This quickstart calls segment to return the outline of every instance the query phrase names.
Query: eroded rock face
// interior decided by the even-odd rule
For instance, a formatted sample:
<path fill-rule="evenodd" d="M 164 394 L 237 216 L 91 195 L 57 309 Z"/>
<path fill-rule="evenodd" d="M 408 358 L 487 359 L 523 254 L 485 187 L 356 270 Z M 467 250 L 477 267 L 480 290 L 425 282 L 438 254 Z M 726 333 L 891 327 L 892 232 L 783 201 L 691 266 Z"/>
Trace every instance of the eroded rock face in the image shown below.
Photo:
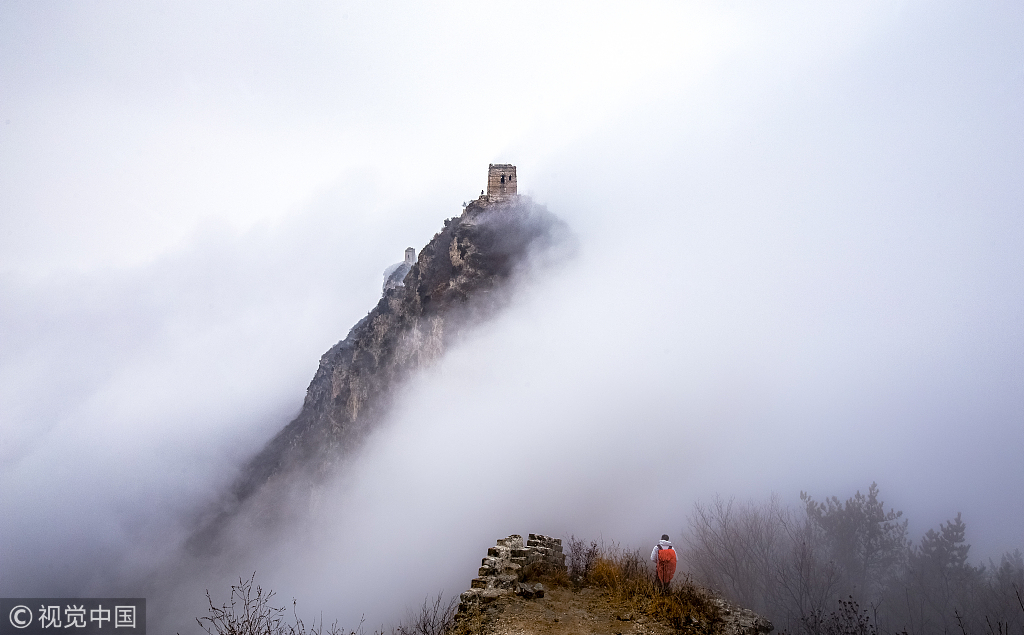
<path fill-rule="evenodd" d="M 433 363 L 467 329 L 492 315 L 507 302 L 509 281 L 525 268 L 532 254 L 548 254 L 570 243 L 565 224 L 525 196 L 492 202 L 484 198 L 468 204 L 461 216 L 447 220 L 442 230 L 423 248 L 404 280 L 404 285 L 386 290 L 376 307 L 350 330 L 347 337 L 324 354 L 308 390 L 300 414 L 269 442 L 261 452 L 248 463 L 218 517 L 231 516 L 242 503 L 261 490 L 279 486 L 286 474 L 291 482 L 315 483 L 328 474 L 381 420 L 392 404 L 394 389 L 415 370 Z"/>

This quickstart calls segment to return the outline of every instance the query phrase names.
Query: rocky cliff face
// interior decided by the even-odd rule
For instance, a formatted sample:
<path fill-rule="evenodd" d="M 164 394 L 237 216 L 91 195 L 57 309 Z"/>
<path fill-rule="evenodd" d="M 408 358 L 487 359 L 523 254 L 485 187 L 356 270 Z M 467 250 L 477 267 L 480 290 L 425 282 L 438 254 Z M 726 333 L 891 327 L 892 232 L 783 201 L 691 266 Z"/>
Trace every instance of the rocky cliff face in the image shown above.
<path fill-rule="evenodd" d="M 422 250 L 400 286 L 386 290 L 376 307 L 350 330 L 347 337 L 323 355 L 299 415 L 281 431 L 249 462 L 217 517 L 221 520 L 233 514 L 239 505 L 262 490 L 286 480 L 313 483 L 328 474 L 387 413 L 392 403 L 394 390 L 410 373 L 433 363 L 467 328 L 493 314 L 507 301 L 509 281 L 526 266 L 531 255 L 549 253 L 552 246 L 565 245 L 568 232 L 563 222 L 524 196 L 491 203 L 484 197 L 469 204 L 461 216 L 445 221 L 444 227 Z"/>

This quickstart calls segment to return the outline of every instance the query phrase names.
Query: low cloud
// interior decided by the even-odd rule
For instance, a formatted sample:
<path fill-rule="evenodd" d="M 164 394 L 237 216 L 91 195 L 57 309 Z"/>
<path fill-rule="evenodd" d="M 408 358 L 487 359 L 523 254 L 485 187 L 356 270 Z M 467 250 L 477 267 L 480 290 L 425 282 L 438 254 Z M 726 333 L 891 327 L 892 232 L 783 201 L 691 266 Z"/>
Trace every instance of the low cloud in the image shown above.
<path fill-rule="evenodd" d="M 1012 10 L 879 2 L 855 17 L 818 11 L 797 22 L 771 21 L 749 8 L 711 22 L 758 37 L 709 52 L 682 80 L 641 85 L 658 99 L 623 98 L 551 145 L 542 145 L 543 115 L 519 124 L 524 133 L 484 147 L 460 140 L 407 181 L 380 167 L 405 165 L 392 148 L 366 155 L 365 166 L 313 188 L 298 203 L 251 221 L 176 225 L 176 239 L 123 262 L 90 260 L 78 270 L 4 264 L 0 313 L 0 504 L 10 511 L 0 519 L 0 591 L 4 596 L 126 594 L 143 585 L 161 622 L 186 633 L 208 587 L 217 601 L 236 577 L 250 575 L 313 614 L 354 627 L 364 612 L 371 625 L 397 619 L 428 595 L 464 591 L 486 546 L 508 533 L 576 534 L 639 546 L 681 530 L 694 500 L 715 496 L 845 497 L 877 480 L 887 504 L 906 511 L 914 538 L 962 510 L 978 558 L 1019 546 L 1022 429 L 1024 288 L 1020 204 L 1022 79 Z M 507 309 L 406 386 L 394 415 L 332 482 L 295 504 L 297 522 L 278 536 L 240 530 L 237 548 L 210 562 L 191 561 L 177 550 L 199 510 L 233 480 L 241 464 L 296 413 L 318 358 L 377 302 L 382 270 L 410 246 L 418 248 L 480 188 L 487 160 L 517 163 L 520 188 L 566 221 L 580 240 L 573 260 L 535 271 Z M 434 136 L 409 141 L 420 154 Z"/>

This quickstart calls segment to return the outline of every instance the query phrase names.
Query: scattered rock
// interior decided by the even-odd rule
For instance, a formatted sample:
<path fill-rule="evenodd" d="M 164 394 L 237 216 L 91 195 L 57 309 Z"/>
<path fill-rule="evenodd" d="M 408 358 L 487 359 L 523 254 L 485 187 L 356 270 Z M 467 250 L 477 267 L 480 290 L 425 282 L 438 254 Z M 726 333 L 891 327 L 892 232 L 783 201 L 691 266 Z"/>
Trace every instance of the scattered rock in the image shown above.
<path fill-rule="evenodd" d="M 532 585 L 523 583 L 518 583 L 516 594 L 525 599 L 535 599 L 544 598 L 546 588 L 540 582 Z"/>
<path fill-rule="evenodd" d="M 756 635 L 760 633 L 769 633 L 774 630 L 774 626 L 770 621 L 750 610 L 736 606 L 723 599 L 714 600 L 718 604 L 723 621 L 723 632 L 729 635 Z"/>

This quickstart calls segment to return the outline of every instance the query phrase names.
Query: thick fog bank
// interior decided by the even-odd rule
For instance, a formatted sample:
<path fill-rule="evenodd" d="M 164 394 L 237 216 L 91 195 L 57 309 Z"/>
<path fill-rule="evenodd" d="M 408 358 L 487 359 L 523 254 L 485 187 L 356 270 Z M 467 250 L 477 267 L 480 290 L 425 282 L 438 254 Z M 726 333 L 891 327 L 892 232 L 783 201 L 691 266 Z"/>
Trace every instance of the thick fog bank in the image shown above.
<path fill-rule="evenodd" d="M 110 61 L 147 49 L 130 37 L 99 47 L 82 28 L 69 47 L 100 51 L 75 75 L 59 37 L 4 37 L 8 50 L 49 47 L 42 76 L 80 100 L 65 99 L 33 78 L 27 55 L 0 55 L 6 84 L 21 88 L 2 104 L 2 196 L 0 290 L 0 505 L 0 586 L 4 596 L 147 594 L 160 625 L 187 633 L 208 589 L 225 601 L 231 582 L 248 575 L 312 613 L 354 628 L 364 612 L 370 626 L 397 619 L 428 595 L 465 590 L 486 547 L 509 533 L 575 534 L 640 547 L 683 528 L 695 500 L 721 496 L 798 502 L 799 491 L 845 499 L 877 480 L 887 506 L 906 512 L 911 539 L 962 512 L 974 560 L 1021 545 L 1024 426 L 1024 181 L 1024 73 L 1020 7 L 879 1 L 849 11 L 802 3 L 718 10 L 651 4 L 621 16 L 584 10 L 585 25 L 529 5 L 489 32 L 500 12 L 472 11 L 423 29 L 417 12 L 295 13 L 290 31 L 263 13 L 242 24 L 242 50 L 261 52 L 255 67 L 222 56 L 218 38 L 197 35 L 217 62 L 210 71 L 187 55 L 144 58 L 137 70 Z M 407 385 L 393 417 L 331 484 L 287 501 L 297 521 L 280 534 L 239 531 L 235 547 L 203 562 L 177 550 L 201 508 L 233 480 L 238 467 L 295 414 L 320 356 L 377 302 L 381 272 L 410 246 L 419 248 L 483 186 L 487 161 L 516 163 L 521 189 L 565 220 L 580 239 L 577 257 L 559 267 L 539 269 L 518 288 L 512 306 Z M 515 89 L 480 93 L 486 74 L 455 35 L 463 31 L 484 51 L 483 32 L 521 53 Z M 141 27 L 185 33 L 188 15 L 166 20 L 140 9 Z M 9 21 L 30 34 L 51 22 L 14 11 Z M 208 26 L 231 22 L 212 13 L 196 19 Z M 340 67 L 351 82 L 320 82 Z M 296 58 L 294 40 L 316 53 Z"/>

